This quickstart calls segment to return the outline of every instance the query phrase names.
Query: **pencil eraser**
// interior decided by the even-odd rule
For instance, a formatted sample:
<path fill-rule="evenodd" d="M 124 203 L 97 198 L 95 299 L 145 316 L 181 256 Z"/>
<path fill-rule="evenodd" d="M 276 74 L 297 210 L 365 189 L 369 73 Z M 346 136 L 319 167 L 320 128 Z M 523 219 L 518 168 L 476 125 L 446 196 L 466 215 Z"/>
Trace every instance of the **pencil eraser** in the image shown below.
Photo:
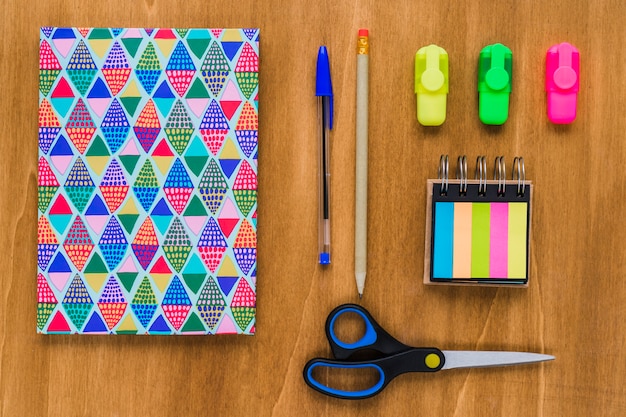
<path fill-rule="evenodd" d="M 555 45 L 548 49 L 546 56 L 546 75 L 545 86 L 547 94 L 547 112 L 548 118 L 552 123 L 559 124 L 567 124 L 571 123 L 575 120 L 577 111 L 577 97 L 579 89 L 580 61 L 580 56 L 579 52 L 575 47 L 565 42 L 560 44 Z"/>
<path fill-rule="evenodd" d="M 358 35 L 359 36 L 367 37 L 368 35 L 368 29 L 362 29 L 364 28 L 360 29 L 359 28 Z"/>
<path fill-rule="evenodd" d="M 492 45 L 487 46 L 481 50 L 479 58 L 478 84 L 479 102 L 479 117 L 482 122 L 488 125 L 501 125 L 505 123 L 508 118 L 509 110 L 509 98 L 511 91 L 512 67 L 512 53 L 510 49 L 502 44 L 497 43 Z"/>
<path fill-rule="evenodd" d="M 448 55 L 445 49 L 433 44 L 419 49 L 415 56 L 415 93 L 417 97 L 417 118 L 420 124 L 424 126 L 439 126 L 444 123 L 446 118 L 447 96 L 449 87 L 448 72 Z"/>

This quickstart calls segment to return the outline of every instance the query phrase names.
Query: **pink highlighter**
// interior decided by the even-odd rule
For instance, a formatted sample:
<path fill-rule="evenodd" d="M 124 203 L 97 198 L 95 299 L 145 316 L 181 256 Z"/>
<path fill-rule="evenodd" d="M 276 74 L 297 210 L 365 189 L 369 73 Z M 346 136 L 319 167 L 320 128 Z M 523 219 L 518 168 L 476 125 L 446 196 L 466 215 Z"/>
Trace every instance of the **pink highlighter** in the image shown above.
<path fill-rule="evenodd" d="M 580 58 L 579 51 L 572 45 L 566 42 L 553 46 L 547 51 L 546 58 L 546 80 L 547 102 L 547 114 L 550 121 L 556 124 L 568 124 L 573 122 L 576 117 L 577 103 L 577 95 L 579 90 Z"/>

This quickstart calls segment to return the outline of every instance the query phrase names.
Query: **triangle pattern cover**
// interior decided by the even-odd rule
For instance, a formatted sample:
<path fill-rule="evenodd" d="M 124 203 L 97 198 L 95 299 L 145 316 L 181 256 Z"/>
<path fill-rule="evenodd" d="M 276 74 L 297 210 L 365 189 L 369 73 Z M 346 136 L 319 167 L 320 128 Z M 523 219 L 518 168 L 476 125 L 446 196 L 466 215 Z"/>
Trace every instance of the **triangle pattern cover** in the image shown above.
<path fill-rule="evenodd" d="M 113 28 L 46 27 L 40 29 L 39 53 L 38 148 L 37 332 L 42 334 L 141 335 L 182 335 L 255 334 L 256 325 L 256 227 L 257 197 L 259 29 Z"/>

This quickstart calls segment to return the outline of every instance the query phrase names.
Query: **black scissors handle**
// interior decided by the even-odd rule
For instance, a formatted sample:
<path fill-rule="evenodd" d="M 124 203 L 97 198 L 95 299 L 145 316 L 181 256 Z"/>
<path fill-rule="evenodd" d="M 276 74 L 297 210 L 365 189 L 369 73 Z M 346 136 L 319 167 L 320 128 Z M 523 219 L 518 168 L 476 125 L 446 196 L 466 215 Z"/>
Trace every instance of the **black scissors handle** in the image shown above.
<path fill-rule="evenodd" d="M 345 304 L 336 308 L 330 313 L 326 322 L 326 332 L 335 360 L 319 358 L 310 360 L 305 366 L 303 374 L 306 383 L 312 388 L 326 395 L 344 399 L 360 399 L 372 397 L 382 391 L 389 382 L 398 375 L 408 372 L 434 372 L 439 370 L 443 367 L 445 360 L 443 353 L 437 348 L 413 348 L 400 342 L 384 330 L 363 307 L 353 304 Z M 366 389 L 350 391 L 333 388 L 322 383 L 314 378 L 313 371 L 317 368 L 338 369 L 374 369 L 377 374 L 377 381 Z M 336 334 L 334 330 L 337 319 L 342 315 L 347 313 L 355 313 L 362 319 L 365 325 L 365 333 L 360 339 L 352 343 L 342 341 Z M 355 353 L 364 351 L 377 352 L 377 358 L 366 361 L 356 361 L 350 360 Z"/>
<path fill-rule="evenodd" d="M 379 325 L 365 308 L 355 304 L 343 304 L 334 309 L 328 316 L 325 327 L 326 334 L 334 357 L 339 360 L 349 360 L 355 353 L 365 351 L 372 351 L 376 352 L 381 356 L 387 356 L 411 349 L 411 347 L 400 342 L 392 336 Z M 348 343 L 341 340 L 336 334 L 334 329 L 337 319 L 347 313 L 355 313 L 362 319 L 365 325 L 365 333 L 360 339 L 352 343 Z"/>

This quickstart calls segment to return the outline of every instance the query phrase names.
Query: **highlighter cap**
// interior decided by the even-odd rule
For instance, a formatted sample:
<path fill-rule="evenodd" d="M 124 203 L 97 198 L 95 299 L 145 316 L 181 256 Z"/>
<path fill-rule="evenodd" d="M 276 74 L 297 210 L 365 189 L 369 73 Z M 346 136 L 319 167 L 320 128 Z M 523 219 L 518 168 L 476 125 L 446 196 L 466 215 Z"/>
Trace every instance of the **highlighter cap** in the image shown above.
<path fill-rule="evenodd" d="M 580 55 L 578 49 L 567 42 L 552 46 L 547 52 L 546 57 L 546 82 L 545 86 L 547 94 L 547 112 L 549 120 L 556 124 L 567 124 L 572 122 L 576 119 L 577 101 L 577 94 L 579 90 L 580 74 Z"/>
<path fill-rule="evenodd" d="M 497 44 L 489 45 L 481 50 L 479 58 L 478 84 L 479 100 L 479 116 L 481 121 L 486 124 L 493 125 L 501 125 L 508 119 L 509 107 L 509 96 L 511 91 L 512 69 L 512 53 L 509 48 L 501 44 Z"/>
<path fill-rule="evenodd" d="M 448 56 L 447 52 L 442 48 L 433 44 L 419 49 L 415 56 L 415 80 L 414 89 L 417 96 L 417 118 L 420 123 L 425 126 L 439 126 L 445 121 L 446 115 L 447 96 L 449 89 Z"/>

